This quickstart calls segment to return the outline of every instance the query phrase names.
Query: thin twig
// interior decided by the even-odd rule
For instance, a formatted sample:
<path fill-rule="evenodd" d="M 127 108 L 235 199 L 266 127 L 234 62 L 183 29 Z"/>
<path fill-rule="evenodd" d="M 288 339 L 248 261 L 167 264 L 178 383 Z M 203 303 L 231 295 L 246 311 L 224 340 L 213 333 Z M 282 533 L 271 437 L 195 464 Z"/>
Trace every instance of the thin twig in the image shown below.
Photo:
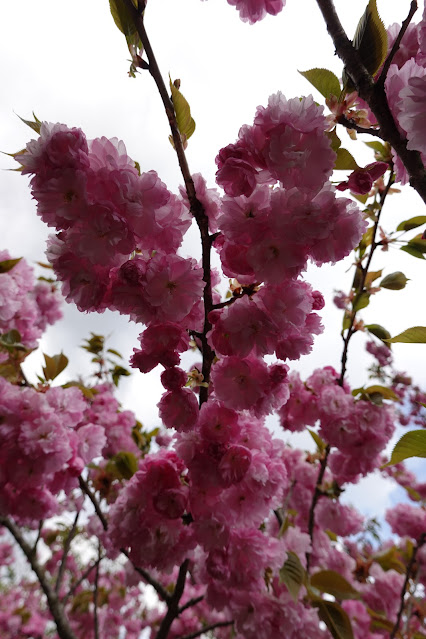
<path fill-rule="evenodd" d="M 101 545 L 99 540 L 98 545 L 98 561 L 96 567 L 94 583 L 93 599 L 94 601 L 94 631 L 95 639 L 99 639 L 99 630 L 98 607 L 99 585 L 99 573 L 101 557 Z"/>
<path fill-rule="evenodd" d="M 178 609 L 178 615 L 179 615 L 187 609 L 196 605 L 202 601 L 204 600 L 204 595 L 202 595 L 191 599 L 185 604 Z"/>
<path fill-rule="evenodd" d="M 376 84 L 384 85 L 389 69 L 394 57 L 398 50 L 403 37 L 414 15 L 418 8 L 416 0 L 412 0 L 409 13 L 407 17 L 402 24 L 401 28 L 389 54 L 386 59 L 379 77 Z"/>
<path fill-rule="evenodd" d="M 136 572 L 141 575 L 146 582 L 153 587 L 159 596 L 163 601 L 167 603 L 171 598 L 171 597 L 164 587 L 150 575 L 150 573 L 138 566 L 134 564 L 129 555 L 128 551 L 124 548 L 120 548 L 121 553 L 125 555 L 129 560 L 132 564 Z"/>
<path fill-rule="evenodd" d="M 379 129 L 369 128 L 362 127 L 356 124 L 353 120 L 348 118 L 343 114 L 337 118 L 337 122 L 348 129 L 353 130 L 361 134 L 366 134 L 383 139 L 383 137 Z"/>
<path fill-rule="evenodd" d="M 423 533 L 420 537 L 416 545 L 413 549 L 412 555 L 406 569 L 405 579 L 401 590 L 400 601 L 400 605 L 398 613 L 396 622 L 390 635 L 390 639 L 395 639 L 397 632 L 398 632 L 405 604 L 405 596 L 408 584 L 411 574 L 416 558 L 418 550 L 426 543 L 426 533 Z"/>
<path fill-rule="evenodd" d="M 220 627 L 224 627 L 229 626 L 234 624 L 233 620 L 229 621 L 219 622 L 206 626 L 199 630 L 187 635 L 178 637 L 177 639 L 195 639 L 203 634 Z"/>
<path fill-rule="evenodd" d="M 32 552 L 34 557 L 36 556 L 38 543 L 40 539 L 43 525 L 44 524 L 44 520 L 40 520 L 39 523 L 37 535 L 36 539 L 32 548 Z"/>
<path fill-rule="evenodd" d="M 52 615 L 60 639 L 76 639 L 65 614 L 63 606 L 49 582 L 47 578 L 44 570 L 39 564 L 33 552 L 33 549 L 23 536 L 19 528 L 13 521 L 9 520 L 6 516 L 0 515 L 0 525 L 4 526 L 8 529 L 23 552 L 36 576 L 46 597 L 49 609 Z"/>
<path fill-rule="evenodd" d="M 365 266 L 360 268 L 361 272 L 361 276 L 356 295 L 354 299 L 353 305 L 355 305 L 357 300 L 364 290 L 366 278 L 375 250 L 381 244 L 375 241 L 379 224 L 380 218 L 386 198 L 392 185 L 394 182 L 394 174 L 392 170 L 388 181 L 384 190 L 381 195 L 380 199 L 378 212 L 377 212 L 373 229 L 371 246 Z M 357 311 L 353 310 L 350 317 L 350 322 L 348 327 L 346 336 L 343 338 L 344 344 L 341 361 L 341 372 L 338 385 L 343 386 L 344 379 L 346 371 L 349 343 L 355 331 L 354 327 Z"/>
<path fill-rule="evenodd" d="M 68 593 L 61 599 L 62 603 L 65 604 L 70 597 L 74 595 L 74 594 L 77 589 L 81 584 L 83 582 L 102 559 L 104 557 L 100 557 L 102 558 L 96 560 L 81 576 L 77 581 L 70 589 Z"/>
<path fill-rule="evenodd" d="M 82 491 L 88 496 L 94 507 L 95 511 L 99 518 L 105 531 L 107 530 L 108 526 L 107 520 L 101 510 L 99 503 L 94 495 L 90 489 L 86 481 L 85 481 L 81 475 L 79 478 L 79 484 Z"/>
<path fill-rule="evenodd" d="M 65 540 L 61 562 L 58 572 L 55 587 L 55 591 L 58 595 L 65 569 L 67 557 L 70 550 L 71 545 L 72 541 L 75 536 L 77 532 L 77 525 L 80 512 L 81 511 L 77 511 L 74 521 L 70 530 Z"/>
<path fill-rule="evenodd" d="M 327 466 L 328 458 L 330 451 L 330 445 L 328 444 L 325 449 L 323 457 L 320 463 L 320 467 L 309 512 L 308 521 L 308 531 L 310 538 L 312 548 L 313 546 L 313 542 L 315 523 L 315 509 L 318 501 L 322 493 L 322 483 Z M 307 572 L 309 573 L 311 556 L 311 552 L 307 552 L 306 555 Z"/>

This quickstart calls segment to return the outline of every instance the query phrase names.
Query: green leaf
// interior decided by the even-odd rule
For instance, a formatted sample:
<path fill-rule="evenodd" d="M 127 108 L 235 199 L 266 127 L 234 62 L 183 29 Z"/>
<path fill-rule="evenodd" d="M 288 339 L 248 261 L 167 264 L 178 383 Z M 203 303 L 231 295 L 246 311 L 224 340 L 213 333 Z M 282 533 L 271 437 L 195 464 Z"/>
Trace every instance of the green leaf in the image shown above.
<path fill-rule="evenodd" d="M 280 582 L 285 584 L 293 600 L 297 602 L 300 589 L 305 580 L 305 571 L 297 555 L 291 551 L 287 551 L 287 559 L 283 566 L 279 572 L 280 578 Z"/>
<path fill-rule="evenodd" d="M 336 132 L 336 127 L 331 130 L 332 131 L 326 132 L 326 134 L 330 141 L 330 145 L 332 150 L 336 152 L 338 152 L 337 151 L 341 145 L 341 141 Z"/>
<path fill-rule="evenodd" d="M 128 9 L 124 1 L 122 0 L 109 0 L 111 14 L 117 27 L 126 37 L 126 38 L 132 36 L 136 31 L 136 26 L 132 14 Z M 137 10 L 137 0 L 132 0 L 133 4 Z"/>
<path fill-rule="evenodd" d="M 365 278 L 365 285 L 367 288 L 377 279 L 382 275 L 382 270 L 381 270 L 373 272 L 373 271 L 368 272 Z"/>
<path fill-rule="evenodd" d="M 426 223 L 426 216 L 416 216 L 400 223 L 397 228 L 396 230 L 399 231 L 406 231 L 411 230 L 420 226 Z"/>
<path fill-rule="evenodd" d="M 415 327 L 412 327 L 404 331 L 396 336 L 385 341 L 392 343 L 426 343 L 426 327 L 419 326 Z"/>
<path fill-rule="evenodd" d="M 133 453 L 125 451 L 121 451 L 115 455 L 112 459 L 115 464 L 117 470 L 122 478 L 129 479 L 137 472 L 138 468 L 138 462 L 136 457 Z"/>
<path fill-rule="evenodd" d="M 375 75 L 385 60 L 387 53 L 387 32 L 377 10 L 376 0 L 370 0 L 365 11 L 358 24 L 353 41 L 354 48 L 358 50 L 363 64 L 371 75 Z M 354 85 L 345 68 L 342 76 L 344 81 L 344 86 L 349 92 L 355 89 Z"/>
<path fill-rule="evenodd" d="M 405 288 L 406 284 L 409 279 L 401 272 L 395 272 L 386 276 L 380 283 L 380 287 L 392 290 L 401 290 Z"/>
<path fill-rule="evenodd" d="M 357 311 L 361 310 L 369 305 L 370 294 L 366 292 L 362 292 L 361 294 L 357 295 L 353 301 L 353 310 L 357 312 Z"/>
<path fill-rule="evenodd" d="M 191 137 L 195 130 L 195 122 L 191 116 L 191 113 L 189 105 L 187 101 L 169 77 L 173 104 L 176 116 L 177 123 L 179 131 L 185 138 L 187 140 Z"/>
<path fill-rule="evenodd" d="M 377 152 L 382 154 L 385 152 L 385 148 L 384 144 L 378 141 L 372 141 L 370 142 L 365 142 L 365 145 Z"/>
<path fill-rule="evenodd" d="M 379 338 L 381 341 L 386 342 L 386 340 L 390 339 L 391 337 L 390 333 L 385 328 L 380 325 L 376 324 L 368 324 L 370 325 L 365 325 L 365 328 L 372 334 Z"/>
<path fill-rule="evenodd" d="M 339 79 L 337 77 L 333 72 L 323 68 L 314 68 L 307 71 L 298 71 L 304 77 L 322 94 L 324 98 L 328 99 L 331 95 L 339 97 L 341 90 Z"/>
<path fill-rule="evenodd" d="M 351 584 L 338 573 L 331 570 L 324 570 L 316 573 L 311 577 L 310 584 L 321 592 L 325 592 L 340 600 L 345 599 L 354 599 L 359 597 L 358 591 L 353 588 Z"/>
<path fill-rule="evenodd" d="M 319 601 L 314 601 L 312 605 L 318 609 L 318 614 L 321 620 L 325 623 L 334 639 L 354 639 L 353 633 L 350 620 L 347 614 L 341 606 L 334 602 L 323 600 L 317 600 Z"/>
<path fill-rule="evenodd" d="M 399 398 L 392 389 L 379 385 L 373 385 L 363 390 L 365 394 L 370 396 L 378 394 L 382 396 L 384 399 L 388 399 L 396 401 L 399 401 Z"/>
<path fill-rule="evenodd" d="M 14 350 L 25 351 L 29 350 L 21 343 L 21 335 L 18 330 L 13 329 L 1 335 L 0 336 L 0 346 L 4 347 L 8 352 L 12 352 Z"/>
<path fill-rule="evenodd" d="M 337 149 L 337 156 L 335 161 L 334 170 L 350 170 L 352 171 L 358 169 L 359 167 L 356 162 L 352 155 L 347 149 L 341 147 Z"/>
<path fill-rule="evenodd" d="M 68 364 L 68 359 L 61 351 L 61 353 L 52 357 L 48 356 L 47 354 L 43 353 L 45 360 L 45 367 L 43 367 L 43 373 L 46 381 L 55 379 L 66 367 Z"/>
<path fill-rule="evenodd" d="M 111 373 L 112 379 L 115 386 L 118 386 L 121 377 L 126 376 L 130 376 L 131 374 L 128 370 L 121 366 L 117 365 L 110 371 Z"/>
<path fill-rule="evenodd" d="M 405 248 L 411 248 L 423 254 L 426 253 L 426 240 L 422 238 L 422 234 L 418 234 L 418 235 L 411 239 L 407 244 Z"/>
<path fill-rule="evenodd" d="M 15 259 L 11 259 L 0 261 L 0 274 L 9 272 L 9 271 L 13 269 L 16 264 L 19 263 L 22 258 L 19 258 Z"/>
<path fill-rule="evenodd" d="M 323 452 L 324 451 L 326 447 L 326 443 L 322 439 L 316 432 L 308 428 L 309 429 L 307 429 L 315 443 L 316 443 L 319 452 Z"/>
<path fill-rule="evenodd" d="M 107 348 L 107 353 L 110 353 L 121 359 L 123 359 L 123 357 L 117 350 L 109 348 L 108 350 Z"/>
<path fill-rule="evenodd" d="M 415 248 L 408 245 L 403 247 L 399 249 L 413 256 L 420 259 L 425 259 L 422 253 L 422 252 Z"/>
<path fill-rule="evenodd" d="M 426 430 L 414 430 L 404 434 L 396 444 L 392 452 L 391 458 L 389 462 L 382 467 L 385 467 L 396 464 L 408 458 L 417 457 L 426 458 Z"/>
<path fill-rule="evenodd" d="M 40 134 L 41 126 L 42 122 L 38 119 L 34 112 L 33 113 L 34 121 L 29 120 L 25 120 L 25 119 L 18 115 L 19 119 L 34 131 L 38 134 Z"/>

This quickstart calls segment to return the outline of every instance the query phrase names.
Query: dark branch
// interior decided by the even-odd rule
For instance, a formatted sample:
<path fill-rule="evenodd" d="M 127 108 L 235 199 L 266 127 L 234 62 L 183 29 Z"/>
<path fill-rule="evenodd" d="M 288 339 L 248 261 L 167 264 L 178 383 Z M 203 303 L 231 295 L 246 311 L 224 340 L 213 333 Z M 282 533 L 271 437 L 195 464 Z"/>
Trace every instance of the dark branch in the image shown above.
<path fill-rule="evenodd" d="M 202 594 L 201 596 L 190 599 L 187 603 L 180 607 L 178 611 L 178 615 L 179 615 L 187 609 L 196 605 L 202 601 L 204 600 L 204 596 Z"/>
<path fill-rule="evenodd" d="M 311 541 L 311 545 L 313 548 L 313 542 L 315 523 L 315 509 L 318 501 L 322 493 L 322 483 L 327 466 L 328 458 L 330 451 L 330 445 L 327 445 L 320 463 L 320 468 L 309 512 L 308 523 L 308 530 Z M 309 574 L 311 556 L 311 552 L 306 553 L 307 571 Z"/>
<path fill-rule="evenodd" d="M 63 606 L 50 584 L 43 569 L 39 564 L 33 552 L 33 548 L 28 543 L 23 536 L 18 526 L 6 517 L 0 514 L 0 525 L 4 526 L 8 529 L 23 552 L 36 576 L 47 599 L 48 606 L 54 620 L 60 639 L 76 639 L 65 614 Z"/>
<path fill-rule="evenodd" d="M 369 128 L 362 127 L 358 125 L 352 120 L 348 118 L 342 114 L 337 120 L 338 124 L 340 124 L 346 128 L 351 130 L 355 130 L 358 133 L 362 134 L 366 134 L 383 139 L 383 137 L 379 129 Z"/>
<path fill-rule="evenodd" d="M 358 51 L 353 47 L 344 30 L 337 15 L 332 0 L 316 0 L 321 11 L 329 33 L 333 41 L 337 53 L 345 65 L 347 71 L 354 83 L 359 96 L 366 101 L 377 120 L 383 139 L 390 143 L 402 161 L 409 175 L 411 185 L 426 203 L 426 171 L 419 152 L 407 150 L 407 141 L 401 134 L 394 120 L 388 104 L 383 82 L 375 83 L 362 62 Z"/>
<path fill-rule="evenodd" d="M 80 475 L 79 480 L 80 487 L 83 493 L 84 493 L 88 496 L 94 507 L 95 511 L 99 518 L 105 531 L 107 530 L 108 526 L 107 520 L 101 510 L 99 503 L 94 495 L 90 489 L 86 481 Z"/>
<path fill-rule="evenodd" d="M 174 591 L 168 602 L 168 610 L 162 621 L 156 636 L 155 639 L 166 639 L 168 635 L 171 626 L 174 620 L 179 615 L 179 603 L 184 591 L 187 573 L 189 564 L 189 560 L 185 560 L 180 567 Z"/>
<path fill-rule="evenodd" d="M 234 620 L 219 622 L 206 626 L 201 629 L 190 634 L 183 636 L 177 638 L 179 639 L 195 639 L 203 634 L 220 627 L 224 627 L 229 626 L 234 624 Z"/>
<path fill-rule="evenodd" d="M 63 553 L 60 566 L 58 572 L 57 578 L 55 586 L 55 590 L 56 594 L 58 594 L 65 570 L 67 557 L 70 550 L 71 545 L 72 541 L 75 536 L 77 532 L 77 524 L 80 513 L 80 511 L 77 511 L 74 521 L 70 530 L 69 531 L 64 543 Z"/>

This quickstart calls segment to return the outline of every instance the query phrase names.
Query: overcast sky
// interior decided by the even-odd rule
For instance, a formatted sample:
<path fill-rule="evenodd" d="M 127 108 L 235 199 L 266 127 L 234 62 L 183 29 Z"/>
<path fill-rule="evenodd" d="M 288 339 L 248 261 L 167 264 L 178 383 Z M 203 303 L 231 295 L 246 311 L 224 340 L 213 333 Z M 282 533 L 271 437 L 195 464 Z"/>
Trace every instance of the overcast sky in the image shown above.
<path fill-rule="evenodd" d="M 89 138 L 115 136 L 125 141 L 129 155 L 140 163 L 142 170 L 155 169 L 169 188 L 175 191 L 182 181 L 174 153 L 168 140 L 168 124 L 153 81 L 146 71 L 133 80 L 127 76 L 129 65 L 125 41 L 110 17 L 107 0 L 25 0 L 6 2 L 0 4 L 0 87 L 0 150 L 7 152 L 19 151 L 33 135 L 14 114 L 29 118 L 33 110 L 40 119 L 81 127 Z M 191 171 L 203 173 L 210 186 L 214 186 L 215 156 L 220 148 L 235 141 L 240 125 L 252 122 L 257 105 L 266 105 L 269 95 L 280 90 L 289 98 L 311 93 L 310 84 L 296 71 L 317 67 L 331 68 L 339 77 L 342 69 L 314 0 L 289 0 L 282 13 L 253 26 L 240 22 L 237 11 L 224 0 L 149 0 L 144 21 L 164 77 L 181 78 L 181 91 L 189 101 L 197 127 L 186 151 Z M 6 155 L 0 157 L 0 189 L 0 245 L 15 257 L 24 256 L 31 261 L 43 260 L 47 229 L 36 216 L 25 178 L 7 170 L 15 167 L 13 161 Z M 419 295 L 426 273 L 426 264 L 395 249 L 376 256 L 373 269 L 385 268 L 384 275 L 401 269 L 411 280 L 403 292 L 383 291 L 362 314 L 365 321 L 383 324 L 394 335 L 408 327 L 425 323 L 423 295 Z M 62 350 L 72 359 L 71 375 L 86 370 L 88 358 L 76 348 L 91 331 L 112 335 L 109 344 L 129 357 L 141 329 L 114 314 L 83 315 L 66 306 L 64 321 L 49 330 L 42 347 L 50 356 Z M 326 296 L 327 305 L 323 313 L 326 332 L 316 340 L 314 352 L 296 365 L 306 377 L 316 366 L 331 364 L 338 368 L 341 351 L 341 313 L 332 307 L 333 288 L 349 290 L 353 275 L 350 271 L 350 261 L 334 266 L 308 270 L 307 279 Z M 146 376 L 135 375 L 123 383 L 121 398 L 126 407 L 132 408 L 147 426 L 158 425 L 156 405 L 163 391 L 156 372 Z M 403 196 L 394 196 L 384 210 L 384 227 L 392 231 L 402 219 L 425 213 L 418 195 L 405 188 Z M 422 380 L 425 347 L 395 345 L 397 365 Z M 364 355 L 364 336 L 354 336 L 349 357 L 349 378 L 355 386 L 366 382 L 365 367 L 371 361 Z M 336 0 L 336 8 L 351 38 L 367 0 Z M 409 11 L 410 0 L 378 0 L 379 11 L 386 25 L 403 20 Z M 360 142 L 352 150 L 361 166 L 374 160 Z M 197 233 L 191 233 L 184 250 L 198 255 Z M 340 132 L 346 147 L 347 134 Z M 314 97 L 320 102 L 322 97 L 314 92 Z"/>

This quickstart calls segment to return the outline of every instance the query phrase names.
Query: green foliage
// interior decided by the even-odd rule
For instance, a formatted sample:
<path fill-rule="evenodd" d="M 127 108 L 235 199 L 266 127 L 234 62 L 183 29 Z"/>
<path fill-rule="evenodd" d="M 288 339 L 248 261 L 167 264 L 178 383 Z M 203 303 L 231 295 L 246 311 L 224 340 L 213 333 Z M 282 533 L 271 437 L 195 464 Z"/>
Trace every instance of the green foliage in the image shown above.
<path fill-rule="evenodd" d="M 136 32 L 136 28 L 132 14 L 127 7 L 123 0 L 109 0 L 111 14 L 117 27 L 126 37 L 131 36 Z M 137 0 L 131 0 L 136 10 L 137 8 Z"/>
<path fill-rule="evenodd" d="M 424 224 L 426 224 L 426 216 L 422 215 L 424 216 L 416 216 L 404 221 L 399 224 L 396 230 L 399 231 L 408 231 L 423 225 Z"/>
<path fill-rule="evenodd" d="M 377 10 L 376 0 L 370 0 L 365 11 L 358 24 L 353 41 L 354 48 L 358 50 L 361 60 L 363 64 L 372 77 L 375 75 L 384 62 L 387 54 L 387 32 Z M 344 86 L 347 92 L 353 91 L 355 87 L 345 68 L 342 75 Z"/>
<path fill-rule="evenodd" d="M 369 305 L 370 298 L 370 294 L 364 291 L 356 296 L 352 304 L 354 313 L 365 308 Z"/>
<path fill-rule="evenodd" d="M 44 379 L 47 381 L 54 380 L 67 366 L 69 361 L 67 357 L 61 352 L 61 353 L 51 357 L 44 353 L 43 353 L 45 360 L 45 365 L 43 368 Z"/>
<path fill-rule="evenodd" d="M 392 343 L 426 343 L 426 327 L 418 326 L 407 329 L 401 333 L 396 336 L 386 340 L 387 342 Z"/>
<path fill-rule="evenodd" d="M 327 99 L 331 96 L 339 96 L 341 91 L 340 82 L 336 75 L 330 70 L 322 68 L 315 68 L 305 71 L 298 71 L 304 77 Z"/>
<path fill-rule="evenodd" d="M 292 598 L 296 602 L 297 602 L 300 589 L 305 581 L 305 571 L 297 555 L 291 551 L 287 551 L 287 559 L 279 572 L 280 578 L 280 582 L 285 584 Z"/>
<path fill-rule="evenodd" d="M 18 258 L 14 259 L 11 259 L 0 261 L 0 274 L 6 273 L 13 269 L 14 267 L 22 258 Z"/>
<path fill-rule="evenodd" d="M 38 134 L 40 134 L 41 127 L 42 121 L 40 121 L 37 117 L 33 111 L 33 113 L 34 121 L 28 120 L 25 119 L 18 115 L 19 119 L 25 124 Z"/>
<path fill-rule="evenodd" d="M 396 444 L 392 452 L 391 459 L 384 467 L 396 464 L 410 457 L 415 457 L 426 458 L 426 430 L 414 430 L 404 434 Z"/>
<path fill-rule="evenodd" d="M 336 153 L 337 155 L 335 162 L 334 169 L 337 170 L 349 170 L 353 171 L 359 169 L 359 167 L 351 153 L 346 149 L 342 147 L 338 148 Z"/>
<path fill-rule="evenodd" d="M 317 608 L 320 619 L 325 623 L 334 639 L 354 639 L 353 633 L 350 620 L 347 614 L 344 610 L 338 603 L 319 599 L 313 602 L 313 606 Z"/>
<path fill-rule="evenodd" d="M 191 116 L 191 113 L 189 105 L 187 101 L 179 90 L 180 81 L 176 80 L 172 82 L 170 77 L 169 80 L 173 104 L 176 116 L 176 119 L 179 131 L 185 141 L 191 137 L 195 130 L 195 122 Z"/>
<path fill-rule="evenodd" d="M 346 579 L 336 572 L 331 570 L 323 570 L 315 573 L 310 580 L 310 585 L 322 593 L 327 593 L 340 600 L 359 598 L 359 594 Z"/>
<path fill-rule="evenodd" d="M 386 276 L 380 283 L 380 287 L 392 290 L 400 290 L 405 288 L 406 284 L 409 279 L 401 272 L 395 272 Z"/>
<path fill-rule="evenodd" d="M 380 325 L 376 324 L 367 324 L 369 325 L 365 325 L 365 327 L 368 331 L 369 332 L 385 343 L 390 347 L 390 344 L 387 344 L 387 342 L 390 338 L 391 336 L 389 332 L 385 328 Z"/>
<path fill-rule="evenodd" d="M 424 253 L 426 253 L 426 240 L 422 239 L 422 235 L 420 234 L 410 240 L 405 246 L 401 247 L 401 250 L 406 252 L 412 255 L 417 258 L 424 259 Z"/>

